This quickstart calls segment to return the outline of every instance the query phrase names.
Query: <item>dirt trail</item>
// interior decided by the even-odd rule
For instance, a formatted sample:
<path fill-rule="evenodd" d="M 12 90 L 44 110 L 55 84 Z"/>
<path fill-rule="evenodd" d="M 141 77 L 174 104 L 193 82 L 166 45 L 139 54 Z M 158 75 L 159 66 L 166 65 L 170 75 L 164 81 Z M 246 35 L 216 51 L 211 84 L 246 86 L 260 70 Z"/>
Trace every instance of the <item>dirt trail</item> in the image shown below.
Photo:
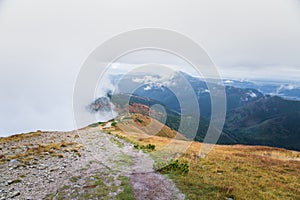
<path fill-rule="evenodd" d="M 83 142 L 91 152 L 93 157 L 112 170 L 112 173 L 129 177 L 131 185 L 134 191 L 135 197 L 137 199 L 184 199 L 184 195 L 179 192 L 179 191 L 171 181 L 164 176 L 154 171 L 153 166 L 154 161 L 146 154 L 139 150 L 134 149 L 132 144 L 130 144 L 113 136 L 97 131 L 88 131 L 90 132 L 79 133 Z"/>
<path fill-rule="evenodd" d="M 101 199 L 101 196 L 107 199 L 120 199 L 120 194 L 125 191 L 124 181 L 126 177 L 133 190 L 135 199 L 184 199 L 184 195 L 180 193 L 173 183 L 163 175 L 156 173 L 153 169 L 153 160 L 146 154 L 139 150 L 134 149 L 133 145 L 111 135 L 104 133 L 98 129 L 87 129 L 78 132 L 80 137 L 76 137 L 77 132 L 67 132 L 43 133 L 37 137 L 27 138 L 18 142 L 12 141 L 2 144 L 0 155 L 8 155 L 14 153 L 24 153 L 29 149 L 38 146 L 38 144 L 57 143 L 62 141 L 70 143 L 83 144 L 84 147 L 73 151 L 74 145 L 64 146 L 55 153 L 61 153 L 62 156 L 54 156 L 44 151 L 42 156 L 34 156 L 25 164 L 18 158 L 0 164 L 0 199 Z M 15 146 L 17 150 L 11 149 Z"/>

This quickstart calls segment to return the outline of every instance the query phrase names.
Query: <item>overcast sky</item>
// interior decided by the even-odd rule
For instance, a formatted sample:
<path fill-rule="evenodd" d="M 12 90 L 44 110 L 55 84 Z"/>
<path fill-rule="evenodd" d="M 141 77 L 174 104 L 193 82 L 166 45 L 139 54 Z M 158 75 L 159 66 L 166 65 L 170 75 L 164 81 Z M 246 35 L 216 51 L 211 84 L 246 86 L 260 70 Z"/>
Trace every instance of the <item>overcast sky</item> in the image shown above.
<path fill-rule="evenodd" d="M 222 76 L 227 77 L 235 77 L 300 80 L 300 0 L 207 0 L 183 1 L 166 0 L 136 1 L 90 0 L 0 0 L 0 132 L 0 136 L 40 129 L 45 130 L 69 130 L 74 128 L 72 110 L 72 96 L 75 80 L 82 64 L 91 52 L 104 41 L 117 34 L 134 29 L 148 27 L 157 27 L 170 29 L 185 34 L 204 47 L 219 69 Z"/>

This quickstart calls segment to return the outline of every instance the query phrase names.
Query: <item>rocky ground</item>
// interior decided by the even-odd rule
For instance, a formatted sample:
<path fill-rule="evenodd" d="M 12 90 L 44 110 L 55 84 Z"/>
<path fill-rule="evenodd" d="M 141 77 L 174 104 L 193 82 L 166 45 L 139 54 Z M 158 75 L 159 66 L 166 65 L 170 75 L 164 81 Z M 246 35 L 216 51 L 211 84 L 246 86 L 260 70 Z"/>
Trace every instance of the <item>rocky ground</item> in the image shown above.
<path fill-rule="evenodd" d="M 167 177 L 157 173 L 153 170 L 153 160 L 146 154 L 139 150 L 134 149 L 132 144 L 126 142 L 112 135 L 105 133 L 100 128 L 90 128 L 71 132 L 38 132 L 0 139 L 0 200 L 5 199 L 118 199 L 184 199 L 184 196 Z"/>

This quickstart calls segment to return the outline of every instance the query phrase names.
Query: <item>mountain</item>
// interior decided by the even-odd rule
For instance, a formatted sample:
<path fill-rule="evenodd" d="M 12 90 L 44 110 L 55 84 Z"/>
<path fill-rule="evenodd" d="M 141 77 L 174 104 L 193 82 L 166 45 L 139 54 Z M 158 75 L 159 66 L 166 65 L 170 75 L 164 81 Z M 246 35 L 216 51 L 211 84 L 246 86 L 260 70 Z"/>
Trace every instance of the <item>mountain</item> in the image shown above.
<path fill-rule="evenodd" d="M 257 81 L 240 81 L 236 80 L 226 79 L 227 80 L 223 80 L 224 85 L 229 86 L 231 86 L 239 88 L 251 88 L 255 89 L 259 91 L 265 95 L 274 95 L 282 97 L 286 99 L 295 100 L 300 100 L 300 83 L 298 82 L 294 82 L 287 84 L 286 82 L 278 81 L 261 81 L 263 80 Z"/>
<path fill-rule="evenodd" d="M 228 133 L 236 139 L 238 143 L 245 144 L 268 145 L 278 147 L 283 147 L 289 149 L 300 150 L 300 127 L 299 123 L 300 117 L 300 101 L 294 101 L 288 100 L 275 96 L 267 96 L 255 102 L 250 103 L 242 107 L 240 107 L 231 111 L 227 114 L 226 122 L 224 128 L 224 132 Z"/>
<path fill-rule="evenodd" d="M 185 97 L 186 93 L 180 91 L 176 96 L 168 87 L 168 85 L 161 85 L 163 84 L 156 85 L 151 82 L 150 83 L 146 83 L 135 89 L 133 93 L 134 96 L 138 96 L 150 99 L 158 102 L 163 105 L 168 109 L 181 113 L 181 109 L 185 109 L 186 105 L 193 105 L 193 101 Z M 199 103 L 199 108 L 201 116 L 209 120 L 211 113 L 211 103 L 210 92 L 208 89 L 206 82 L 196 77 L 194 77 L 182 72 L 180 72 L 172 77 L 173 81 L 179 85 L 176 87 L 183 87 L 176 80 L 181 79 L 178 77 L 184 77 L 191 85 L 193 91 L 196 95 Z M 230 86 L 226 86 L 225 89 L 227 101 L 227 109 L 231 110 L 244 105 L 250 102 L 253 102 L 260 98 L 264 96 L 262 93 L 255 89 L 249 88 L 238 88 Z M 134 81 L 136 77 L 131 77 L 133 78 L 123 80 L 119 85 L 119 93 L 127 93 L 126 86 L 130 85 L 134 85 Z M 185 105 L 180 106 L 178 99 L 183 98 Z M 220 86 L 212 83 L 212 89 L 219 87 Z M 194 108 L 189 110 L 194 110 Z M 142 77 L 139 78 L 142 79 Z"/>
<path fill-rule="evenodd" d="M 287 148 L 288 149 L 300 150 L 300 126 L 298 122 L 300 121 L 300 101 L 292 100 L 272 95 L 267 95 L 258 90 L 258 84 L 247 82 L 225 80 L 225 88 L 227 104 L 226 119 L 223 131 L 218 141 L 219 144 L 235 144 L 264 145 Z M 177 72 L 169 79 L 159 79 L 159 77 L 151 78 L 156 81 L 150 81 L 151 77 L 139 74 L 124 78 L 119 82 L 118 93 L 113 95 L 112 102 L 117 108 L 119 113 L 126 105 L 125 99 L 130 99 L 129 105 L 136 103 L 146 105 L 150 107 L 157 104 L 162 105 L 167 113 L 166 122 L 157 115 L 155 119 L 164 123 L 173 130 L 177 131 L 189 138 L 202 142 L 204 139 L 210 122 L 211 114 L 211 105 L 210 92 L 205 82 L 201 79 L 182 72 Z M 183 87 L 180 81 L 180 77 L 184 77 L 191 86 L 193 91 L 196 95 L 201 116 L 197 116 L 194 112 L 195 108 L 191 99 L 185 97 L 186 92 L 180 92 L 176 94 L 168 87 L 177 84 L 177 87 Z M 188 121 L 191 125 L 182 129 L 179 127 L 181 121 Z M 269 91 L 274 90 L 281 86 L 275 85 L 265 86 L 265 92 L 269 87 Z M 192 127 L 199 127 L 196 135 L 190 135 L 193 131 Z M 180 105 L 178 99 L 185 98 L 184 105 Z M 130 94 L 128 88 L 135 88 Z M 219 86 L 212 84 L 212 89 Z M 200 121 L 192 119 L 196 119 L 199 117 Z M 138 87 L 135 87 L 138 81 Z M 102 104 L 106 104 L 106 100 Z"/>

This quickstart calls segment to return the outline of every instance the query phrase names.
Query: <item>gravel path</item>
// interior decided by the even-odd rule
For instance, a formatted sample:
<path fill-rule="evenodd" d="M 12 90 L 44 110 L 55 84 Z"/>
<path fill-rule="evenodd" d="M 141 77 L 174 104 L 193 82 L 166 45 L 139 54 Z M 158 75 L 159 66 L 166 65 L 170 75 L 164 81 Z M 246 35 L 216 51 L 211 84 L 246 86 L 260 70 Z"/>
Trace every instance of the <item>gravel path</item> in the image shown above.
<path fill-rule="evenodd" d="M 134 149 L 133 145 L 111 135 L 104 133 L 101 130 L 94 128 L 78 131 L 79 137 L 76 132 L 56 132 L 42 133 L 38 136 L 25 138 L 19 141 L 8 141 L 1 144 L 0 155 L 4 161 L 0 166 L 0 200 L 5 199 L 103 199 L 120 199 L 119 196 L 124 190 L 124 180 L 128 179 L 128 184 L 132 187 L 135 199 L 184 199 L 184 195 L 180 193 L 173 183 L 163 175 L 156 173 L 153 169 L 153 160 L 146 154 L 139 150 Z M 55 148 L 50 151 L 45 150 L 38 144 L 57 144 L 61 142 L 60 148 Z M 27 155 L 30 150 L 36 150 L 38 154 Z M 12 160 L 12 156 L 20 154 L 24 156 L 13 158 Z"/>

